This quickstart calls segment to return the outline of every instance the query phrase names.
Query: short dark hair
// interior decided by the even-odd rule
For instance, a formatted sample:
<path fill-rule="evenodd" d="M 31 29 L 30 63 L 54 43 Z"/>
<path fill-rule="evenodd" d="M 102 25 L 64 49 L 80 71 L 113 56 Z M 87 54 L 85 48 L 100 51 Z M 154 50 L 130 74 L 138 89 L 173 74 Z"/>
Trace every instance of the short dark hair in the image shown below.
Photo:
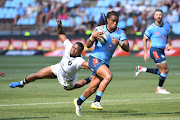
<path fill-rule="evenodd" d="M 105 16 L 104 12 L 103 15 L 103 25 L 106 24 L 107 24 L 107 18 L 110 18 L 112 15 L 118 17 L 119 19 L 119 13 L 115 11 L 111 11 L 107 13 L 107 16 Z"/>
<path fill-rule="evenodd" d="M 160 9 L 156 9 L 154 13 L 154 15 L 156 11 L 157 13 L 157 11 L 162 13 L 163 15 L 163 11 Z"/>
<path fill-rule="evenodd" d="M 75 42 L 75 44 L 77 44 L 81 49 L 82 52 L 84 48 L 84 45 L 80 42 Z"/>

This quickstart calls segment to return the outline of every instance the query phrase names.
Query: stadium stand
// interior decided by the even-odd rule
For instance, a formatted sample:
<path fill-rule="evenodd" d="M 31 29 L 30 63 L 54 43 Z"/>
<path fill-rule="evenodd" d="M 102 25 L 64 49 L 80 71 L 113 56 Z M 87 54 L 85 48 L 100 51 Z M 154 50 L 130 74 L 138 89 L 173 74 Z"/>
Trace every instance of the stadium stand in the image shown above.
<path fill-rule="evenodd" d="M 171 32 L 179 35 L 179 31 L 180 27 L 175 26 L 179 26 L 180 18 L 180 1 L 176 0 L 148 0 L 150 1 L 142 0 L 2 0 L 0 3 L 0 25 L 1 23 L 0 31 L 9 34 L 13 30 L 15 34 L 17 30 L 21 29 L 26 32 L 29 27 L 19 27 L 22 26 L 26 26 L 31 25 L 31 31 L 36 31 L 37 35 L 39 29 L 44 30 L 48 27 L 52 28 L 56 28 L 56 22 L 54 19 L 58 17 L 64 17 L 59 14 L 63 14 L 66 16 L 64 20 L 62 20 L 64 27 L 68 28 L 67 34 L 75 34 L 73 29 L 80 25 L 82 21 L 82 17 L 86 16 L 89 23 L 93 16 L 97 25 L 101 25 L 102 18 L 101 13 L 106 13 L 110 10 L 114 10 L 120 13 L 121 18 L 118 25 L 128 33 L 144 32 L 144 27 L 148 27 L 153 21 L 153 14 L 154 10 L 158 8 L 163 10 L 165 16 L 164 20 L 170 24 L 171 28 Z M 17 9 L 20 3 L 22 3 L 22 7 L 25 8 L 29 5 L 31 5 L 33 9 L 33 14 L 27 17 L 25 12 L 23 15 L 19 16 L 17 21 L 18 22 L 14 21 L 12 28 L 8 28 L 16 18 L 16 16 L 18 13 Z M 53 11 L 49 8 L 53 8 L 53 1 L 57 1 L 56 2 L 58 6 L 55 11 L 51 12 Z M 49 9 L 46 9 L 46 15 L 42 15 L 42 11 L 45 9 L 44 6 L 47 5 Z M 51 31 L 51 35 L 55 34 L 54 29 L 50 29 Z M 109 9 L 111 5 L 113 8 Z M 133 29 L 129 29 L 130 26 Z M 143 26 L 142 24 L 143 21 Z"/>

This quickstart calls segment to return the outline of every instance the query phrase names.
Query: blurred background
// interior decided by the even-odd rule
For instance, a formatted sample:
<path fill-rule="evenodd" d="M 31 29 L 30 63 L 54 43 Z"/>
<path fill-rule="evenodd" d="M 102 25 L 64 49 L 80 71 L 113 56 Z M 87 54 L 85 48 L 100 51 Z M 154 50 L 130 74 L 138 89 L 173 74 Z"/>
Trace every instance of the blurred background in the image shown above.
<path fill-rule="evenodd" d="M 95 27 L 102 24 L 102 14 L 114 10 L 120 13 L 118 26 L 125 31 L 127 35 L 130 42 L 130 46 L 132 51 L 138 51 L 142 50 L 142 36 L 144 32 L 149 25 L 154 22 L 153 15 L 155 9 L 161 9 L 164 13 L 164 21 L 170 23 L 170 31 L 172 40 L 171 44 L 171 48 L 180 48 L 180 0 L 0 0 L 0 55 L 3 55 L 10 50 L 40 50 L 39 54 L 49 51 L 59 49 L 63 49 L 63 45 L 57 36 L 56 27 L 57 24 L 55 20 L 56 18 L 61 19 L 68 38 L 73 41 L 80 41 L 84 43 L 91 33 L 94 28 Z M 86 52 L 93 50 L 85 48 Z M 149 47 L 150 45 L 150 41 L 148 41 Z"/>

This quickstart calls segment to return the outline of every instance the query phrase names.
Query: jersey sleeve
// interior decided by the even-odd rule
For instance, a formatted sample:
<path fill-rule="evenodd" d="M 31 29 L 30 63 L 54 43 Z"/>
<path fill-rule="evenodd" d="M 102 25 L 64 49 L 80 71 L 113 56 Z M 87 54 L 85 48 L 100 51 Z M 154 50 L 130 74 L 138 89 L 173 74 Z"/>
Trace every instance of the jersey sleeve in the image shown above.
<path fill-rule="evenodd" d="M 68 40 L 70 39 L 66 39 L 63 44 L 65 48 L 66 51 L 69 51 L 72 47 L 72 43 Z"/>
<path fill-rule="evenodd" d="M 123 30 L 122 33 L 120 35 L 120 41 L 128 40 L 127 39 L 127 37 L 125 32 Z"/>
<path fill-rule="evenodd" d="M 144 33 L 144 35 L 148 38 L 150 38 L 152 34 L 151 31 L 151 27 L 148 27 Z"/>
<path fill-rule="evenodd" d="M 168 23 L 166 22 L 167 35 L 171 34 L 170 33 L 170 27 Z"/>
<path fill-rule="evenodd" d="M 77 66 L 76 66 L 78 70 L 82 69 L 82 64 L 81 66 L 82 62 L 86 62 L 85 61 L 82 57 L 78 60 Z"/>

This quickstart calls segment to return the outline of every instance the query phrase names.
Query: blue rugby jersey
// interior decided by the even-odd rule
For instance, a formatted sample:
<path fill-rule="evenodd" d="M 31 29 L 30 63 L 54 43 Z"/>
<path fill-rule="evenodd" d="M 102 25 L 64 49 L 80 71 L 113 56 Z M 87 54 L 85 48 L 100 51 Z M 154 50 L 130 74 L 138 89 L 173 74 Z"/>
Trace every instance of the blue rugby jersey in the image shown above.
<path fill-rule="evenodd" d="M 114 52 L 118 45 L 114 45 L 112 42 L 113 37 L 116 38 L 121 41 L 127 40 L 127 38 L 125 32 L 118 27 L 117 28 L 114 32 L 111 33 L 107 30 L 106 25 L 101 25 L 103 26 L 97 26 L 95 29 L 98 27 L 100 27 L 104 29 L 108 34 L 108 41 L 104 43 L 100 43 L 102 42 L 96 40 L 95 44 L 95 48 L 91 55 L 102 60 L 103 61 L 108 65 L 110 65 L 110 59 L 111 59 Z"/>
<path fill-rule="evenodd" d="M 151 42 L 151 47 L 154 47 L 164 49 L 166 45 L 167 37 L 168 34 L 169 36 L 169 29 L 170 27 L 168 23 L 164 22 L 163 21 L 163 26 L 161 27 L 157 25 L 154 23 L 149 26 L 146 30 L 144 34 L 146 36 L 149 38 L 150 38 Z"/>

